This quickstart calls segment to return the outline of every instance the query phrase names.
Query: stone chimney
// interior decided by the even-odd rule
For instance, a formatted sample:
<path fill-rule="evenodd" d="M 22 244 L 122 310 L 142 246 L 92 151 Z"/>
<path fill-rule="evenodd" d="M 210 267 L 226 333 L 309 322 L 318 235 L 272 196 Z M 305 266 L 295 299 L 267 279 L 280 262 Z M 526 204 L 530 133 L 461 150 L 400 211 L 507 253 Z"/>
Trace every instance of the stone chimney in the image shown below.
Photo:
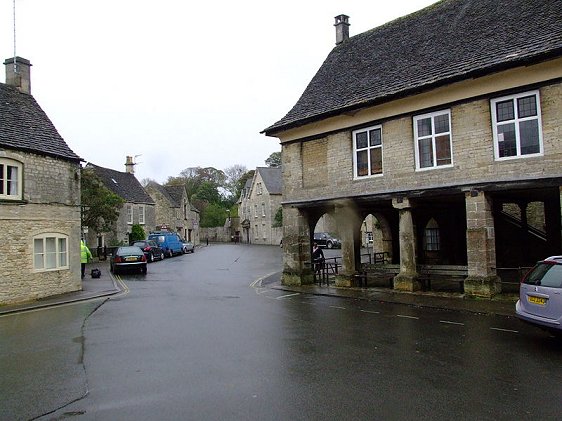
<path fill-rule="evenodd" d="M 335 22 L 334 26 L 336 27 L 336 45 L 338 45 L 345 41 L 349 38 L 349 27 L 350 25 L 348 21 L 349 20 L 349 16 L 342 14 L 335 17 Z"/>
<path fill-rule="evenodd" d="M 18 88 L 21 93 L 31 94 L 30 87 L 30 70 L 31 64 L 29 60 L 19 57 L 6 59 L 4 63 L 6 71 L 6 84 Z"/>
<path fill-rule="evenodd" d="M 133 174 L 134 174 L 134 167 L 135 163 L 133 161 L 133 157 L 131 156 L 127 156 L 126 159 L 125 168 L 126 166 L 126 173 Z"/>

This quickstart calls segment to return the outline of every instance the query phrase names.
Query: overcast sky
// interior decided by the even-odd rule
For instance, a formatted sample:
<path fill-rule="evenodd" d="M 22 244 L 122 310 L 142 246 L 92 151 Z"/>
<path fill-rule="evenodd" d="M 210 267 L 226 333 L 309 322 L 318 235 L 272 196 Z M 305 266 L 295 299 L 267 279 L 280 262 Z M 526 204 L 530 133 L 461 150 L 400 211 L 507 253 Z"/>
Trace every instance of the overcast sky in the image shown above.
<path fill-rule="evenodd" d="M 260 131 L 282 118 L 296 102 L 335 44 L 334 16 L 344 14 L 350 16 L 350 37 L 432 4 L 435 0 L 345 0 L 224 1 L 144 0 L 15 0 L 16 54 L 31 61 L 31 92 L 50 118 L 71 149 L 85 160 L 101 166 L 124 172 L 125 156 L 135 156 L 137 179 L 151 178 L 161 182 L 189 167 L 214 167 L 222 170 L 237 164 L 252 168 L 262 166 L 271 153 L 281 150 L 277 139 L 264 136 Z M 12 57 L 14 53 L 13 0 L 1 0 L 0 5 L 0 51 L 3 59 Z"/>

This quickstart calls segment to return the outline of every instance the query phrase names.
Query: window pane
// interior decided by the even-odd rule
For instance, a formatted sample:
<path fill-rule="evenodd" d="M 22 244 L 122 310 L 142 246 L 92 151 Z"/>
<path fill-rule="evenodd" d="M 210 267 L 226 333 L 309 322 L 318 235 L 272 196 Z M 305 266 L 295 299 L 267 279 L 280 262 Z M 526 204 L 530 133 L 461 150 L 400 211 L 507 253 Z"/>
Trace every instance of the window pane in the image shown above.
<path fill-rule="evenodd" d="M 433 163 L 432 144 L 431 139 L 420 139 L 419 142 L 419 148 L 420 166 L 421 168 L 432 167 Z"/>
<path fill-rule="evenodd" d="M 514 119 L 514 105 L 512 100 L 507 100 L 509 101 L 504 101 L 496 103 L 496 113 L 498 122 Z"/>
<path fill-rule="evenodd" d="M 376 146 L 381 145 L 381 130 L 379 129 L 374 129 L 376 130 L 372 130 L 369 132 L 370 142 L 370 146 Z"/>
<path fill-rule="evenodd" d="M 529 117 L 537 115 L 537 107 L 535 94 L 531 96 L 524 97 L 518 99 L 518 114 L 519 118 Z"/>
<path fill-rule="evenodd" d="M 436 144 L 436 155 L 437 165 L 446 165 L 451 164 L 451 159 L 450 138 L 448 134 L 444 136 L 439 136 L 435 138 Z"/>
<path fill-rule="evenodd" d="M 357 152 L 357 176 L 367 176 L 368 174 L 368 157 L 367 152 L 368 151 L 365 150 Z"/>
<path fill-rule="evenodd" d="M 430 251 L 439 251 L 440 249 L 440 244 L 439 229 L 437 228 L 427 228 L 425 231 L 425 250 Z"/>
<path fill-rule="evenodd" d="M 56 268 L 56 239 L 52 237 L 50 237 L 45 239 L 45 249 L 46 251 L 45 256 L 46 268 L 48 269 L 52 268 Z"/>
<path fill-rule="evenodd" d="M 427 136 L 432 134 L 431 125 L 431 118 L 425 118 L 423 119 L 419 119 L 417 122 L 418 133 L 418 137 Z"/>
<path fill-rule="evenodd" d="M 66 238 L 59 238 L 58 240 L 59 260 L 59 266 L 62 267 L 67 266 L 67 253 L 66 242 Z"/>
<path fill-rule="evenodd" d="M 382 172 L 382 148 L 378 147 L 380 148 L 373 148 L 370 150 L 371 166 L 371 175 L 376 174 L 381 174 Z"/>
<path fill-rule="evenodd" d="M 17 195 L 18 193 L 17 189 L 18 173 L 18 168 L 13 166 L 7 166 L 7 193 L 10 195 Z"/>
<path fill-rule="evenodd" d="M 441 133 L 448 132 L 449 130 L 449 116 L 448 114 L 445 114 L 437 116 L 434 119 L 435 129 L 435 133 Z"/>
<path fill-rule="evenodd" d="M 356 148 L 359 149 L 366 148 L 367 146 L 367 132 L 359 132 L 361 133 L 356 133 Z"/>
<path fill-rule="evenodd" d="M 531 120 L 525 121 L 520 122 L 519 126 L 520 130 L 520 137 L 521 153 L 522 155 L 538 153 L 540 152 L 539 135 L 538 126 L 538 122 L 535 118 Z"/>
<path fill-rule="evenodd" d="M 37 269 L 42 269 L 43 267 L 43 240 L 41 239 L 36 239 L 35 238 L 33 248 L 34 246 L 34 268 Z"/>
<path fill-rule="evenodd" d="M 515 130 L 515 125 L 511 123 L 511 124 L 498 125 L 497 129 L 498 131 L 498 142 L 499 156 L 502 157 L 515 156 L 517 153 L 516 149 Z"/>
<path fill-rule="evenodd" d="M 2 164 L 0 164 L 0 194 L 4 194 L 4 165 Z"/>

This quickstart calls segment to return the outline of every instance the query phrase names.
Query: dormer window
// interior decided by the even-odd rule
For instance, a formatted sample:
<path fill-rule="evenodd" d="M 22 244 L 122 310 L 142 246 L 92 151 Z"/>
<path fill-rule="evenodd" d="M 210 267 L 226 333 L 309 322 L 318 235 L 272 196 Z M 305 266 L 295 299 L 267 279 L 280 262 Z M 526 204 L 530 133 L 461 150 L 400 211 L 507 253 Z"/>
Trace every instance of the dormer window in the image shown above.
<path fill-rule="evenodd" d="M 0 199 L 15 200 L 22 200 L 22 182 L 23 166 L 20 162 L 4 158 L 0 158 Z"/>

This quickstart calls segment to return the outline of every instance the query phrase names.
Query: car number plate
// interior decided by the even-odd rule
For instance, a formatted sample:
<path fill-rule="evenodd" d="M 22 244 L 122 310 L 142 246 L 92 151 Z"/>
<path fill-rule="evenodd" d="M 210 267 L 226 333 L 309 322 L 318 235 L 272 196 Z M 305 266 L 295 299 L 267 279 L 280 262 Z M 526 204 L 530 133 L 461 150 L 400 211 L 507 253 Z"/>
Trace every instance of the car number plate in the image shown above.
<path fill-rule="evenodd" d="M 528 302 L 531 303 L 543 306 L 546 304 L 547 300 L 546 298 L 533 296 L 528 296 Z"/>
<path fill-rule="evenodd" d="M 138 259 L 137 257 L 133 256 L 129 257 L 128 256 L 125 260 L 129 262 L 130 261 L 137 261 Z"/>

